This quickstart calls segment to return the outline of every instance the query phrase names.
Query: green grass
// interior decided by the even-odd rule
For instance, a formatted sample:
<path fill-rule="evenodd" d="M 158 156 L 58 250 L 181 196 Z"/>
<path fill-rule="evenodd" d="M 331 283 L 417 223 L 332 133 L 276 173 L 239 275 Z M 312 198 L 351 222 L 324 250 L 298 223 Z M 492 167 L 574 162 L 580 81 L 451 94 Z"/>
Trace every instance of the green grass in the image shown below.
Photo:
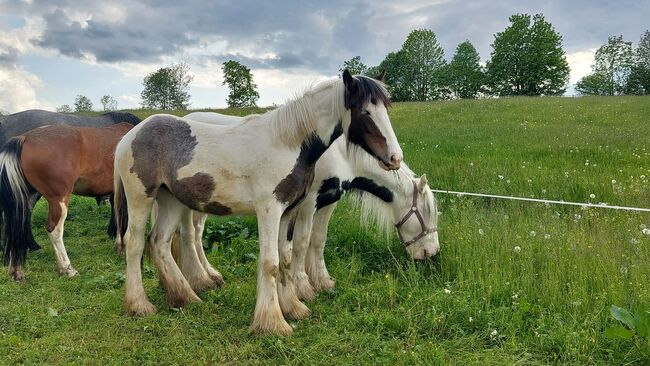
<path fill-rule="evenodd" d="M 46 205 L 38 205 L 34 221 L 35 233 L 45 249 L 30 254 L 26 268 L 27 283 L 15 283 L 0 275 L 0 364 L 188 364 L 474 364 L 491 365 L 514 364 L 646 364 L 650 362 L 632 343 L 605 338 L 603 331 L 619 323 L 608 315 L 611 303 L 631 309 L 650 309 L 650 236 L 642 235 L 642 225 L 650 226 L 650 214 L 439 195 L 441 252 L 434 261 L 411 262 L 394 236 L 388 244 L 379 233 L 358 227 L 358 213 L 345 201 L 334 215 L 325 254 L 338 287 L 307 304 L 314 313 L 309 319 L 290 323 L 295 327 L 293 337 L 254 337 L 247 330 L 255 303 L 256 236 L 219 244 L 208 254 L 212 263 L 223 272 L 227 282 L 224 288 L 201 294 L 203 302 L 180 309 L 165 308 L 153 265 L 145 263 L 145 288 L 160 312 L 143 320 L 122 315 L 124 259 L 115 255 L 104 232 L 109 210 L 89 199 L 74 198 L 64 238 L 72 262 L 81 274 L 76 278 L 61 278 L 56 274 L 52 250 L 44 231 Z M 432 188 L 645 207 L 650 207 L 650 97 L 601 98 L 529 98 L 397 104 L 389 113 L 411 169 L 427 174 Z M 232 219 L 256 233 L 254 218 Z M 213 219 L 213 226 L 225 221 Z M 135 111 L 145 117 L 148 111 Z"/>

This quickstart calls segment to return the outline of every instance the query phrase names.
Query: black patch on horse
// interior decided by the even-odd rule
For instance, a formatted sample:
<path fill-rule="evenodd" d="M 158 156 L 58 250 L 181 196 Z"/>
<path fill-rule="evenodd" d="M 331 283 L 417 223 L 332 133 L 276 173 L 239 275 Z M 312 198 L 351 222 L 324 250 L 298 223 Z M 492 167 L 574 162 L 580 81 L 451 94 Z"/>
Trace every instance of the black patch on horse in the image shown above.
<path fill-rule="evenodd" d="M 387 188 L 383 186 L 376 184 L 373 180 L 363 177 L 356 177 L 351 181 L 349 185 L 349 189 L 355 189 L 367 192 L 374 195 L 383 201 L 389 203 L 393 201 L 394 197 L 393 192 Z"/>
<path fill-rule="evenodd" d="M 286 237 L 287 241 L 292 241 L 293 239 L 294 232 L 297 215 L 295 214 L 293 214 L 291 218 L 289 220 L 287 230 L 287 235 Z"/>
<path fill-rule="evenodd" d="M 319 186 L 318 194 L 316 200 L 316 208 L 319 209 L 325 207 L 338 201 L 341 197 L 343 192 L 341 187 L 340 180 L 336 177 L 332 177 L 322 181 L 320 188 Z"/>
<path fill-rule="evenodd" d="M 326 145 L 318 136 L 315 132 L 303 141 L 299 155 L 292 170 L 274 189 L 274 193 L 278 201 L 288 205 L 286 211 L 290 210 L 303 200 L 314 179 L 314 169 L 317 161 L 327 149 L 343 132 L 341 122 L 335 128 L 330 138 L 330 144 Z"/>

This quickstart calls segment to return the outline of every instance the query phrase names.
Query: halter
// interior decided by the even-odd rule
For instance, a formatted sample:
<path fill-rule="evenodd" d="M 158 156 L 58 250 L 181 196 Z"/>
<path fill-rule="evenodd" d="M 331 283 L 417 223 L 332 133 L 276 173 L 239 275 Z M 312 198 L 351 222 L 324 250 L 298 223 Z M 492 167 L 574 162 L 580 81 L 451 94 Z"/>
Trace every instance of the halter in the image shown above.
<path fill-rule="evenodd" d="M 423 218 L 417 206 L 417 201 L 418 191 L 416 182 L 413 179 L 413 199 L 411 208 L 395 226 L 397 230 L 398 236 L 405 248 L 409 246 L 430 233 L 433 233 L 437 231 L 437 228 L 428 228 L 425 223 Z M 405 241 L 402 234 L 400 230 L 401 227 L 414 213 L 417 218 L 422 228 L 421 233 L 416 236 L 412 239 L 408 241 Z"/>

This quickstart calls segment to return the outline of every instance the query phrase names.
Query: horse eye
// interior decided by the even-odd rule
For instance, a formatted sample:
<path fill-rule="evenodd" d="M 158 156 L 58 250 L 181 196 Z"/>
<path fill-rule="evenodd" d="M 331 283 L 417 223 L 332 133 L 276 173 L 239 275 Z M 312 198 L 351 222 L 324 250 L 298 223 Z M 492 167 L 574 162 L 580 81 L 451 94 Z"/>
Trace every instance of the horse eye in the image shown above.
<path fill-rule="evenodd" d="M 365 115 L 370 115 L 370 112 L 366 110 L 362 110 L 362 114 Z"/>

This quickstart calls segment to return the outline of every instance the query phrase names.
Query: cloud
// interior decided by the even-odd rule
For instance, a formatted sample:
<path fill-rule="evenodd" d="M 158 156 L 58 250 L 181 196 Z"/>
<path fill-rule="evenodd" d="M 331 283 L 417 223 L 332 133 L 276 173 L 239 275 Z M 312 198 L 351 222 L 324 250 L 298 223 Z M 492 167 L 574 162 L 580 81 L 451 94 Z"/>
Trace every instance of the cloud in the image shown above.
<path fill-rule="evenodd" d="M 42 81 L 36 76 L 17 67 L 0 67 L 0 110 L 12 113 L 27 109 L 37 108 L 48 109 L 53 109 L 52 105 L 38 101 L 36 95 L 36 90 L 42 85 Z"/>

